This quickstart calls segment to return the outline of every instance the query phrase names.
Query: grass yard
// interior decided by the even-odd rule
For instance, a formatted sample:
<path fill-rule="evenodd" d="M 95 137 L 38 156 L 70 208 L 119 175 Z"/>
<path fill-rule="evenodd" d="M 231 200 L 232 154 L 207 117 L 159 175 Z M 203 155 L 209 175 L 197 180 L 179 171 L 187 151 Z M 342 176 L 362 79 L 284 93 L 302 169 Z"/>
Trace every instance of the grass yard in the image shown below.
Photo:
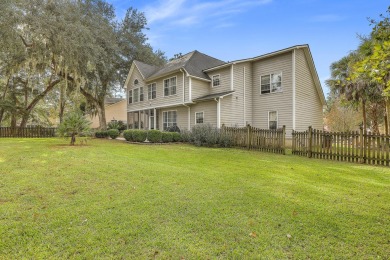
<path fill-rule="evenodd" d="M 284 156 L 243 150 L 199 148 L 188 145 L 131 145 L 120 141 L 106 140 L 92 140 L 85 146 L 70 147 L 66 139 L 0 139 L 0 259 L 49 259 L 68 258 L 91 259 L 99 258 L 148 259 L 263 259 L 390 259 L 390 168 L 334 162 L 289 155 Z"/>

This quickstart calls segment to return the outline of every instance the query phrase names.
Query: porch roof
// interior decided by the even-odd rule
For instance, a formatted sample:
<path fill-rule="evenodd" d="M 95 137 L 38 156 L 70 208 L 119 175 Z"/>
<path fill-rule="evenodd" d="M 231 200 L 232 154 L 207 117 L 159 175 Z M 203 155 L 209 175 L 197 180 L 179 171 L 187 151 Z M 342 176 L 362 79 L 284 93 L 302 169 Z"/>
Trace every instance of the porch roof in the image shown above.
<path fill-rule="evenodd" d="M 228 91 L 219 93 L 213 94 L 208 95 L 194 99 L 192 100 L 195 102 L 211 100 L 217 98 L 222 98 L 226 96 L 230 95 L 235 92 L 233 89 L 232 91 Z"/>

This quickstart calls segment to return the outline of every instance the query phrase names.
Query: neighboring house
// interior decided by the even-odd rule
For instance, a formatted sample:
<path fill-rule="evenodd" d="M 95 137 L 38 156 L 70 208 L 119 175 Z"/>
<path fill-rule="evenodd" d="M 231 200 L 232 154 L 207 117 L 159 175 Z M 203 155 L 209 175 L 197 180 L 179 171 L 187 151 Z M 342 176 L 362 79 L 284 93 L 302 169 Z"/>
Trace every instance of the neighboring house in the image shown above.
<path fill-rule="evenodd" d="M 105 98 L 105 110 L 106 122 L 108 123 L 112 121 L 122 121 L 127 124 L 127 104 L 126 99 L 122 98 Z M 98 116 L 89 116 L 89 118 L 92 123 L 91 127 L 94 128 L 98 128 L 100 125 Z"/>
<path fill-rule="evenodd" d="M 191 129 L 195 124 L 209 123 L 219 128 L 223 125 L 243 127 L 248 124 L 263 129 L 270 129 L 279 128 L 286 124 L 287 137 L 291 137 L 291 130 L 305 130 L 310 126 L 317 129 L 323 129 L 323 108 L 325 104 L 325 99 L 308 45 L 299 45 L 252 58 L 228 62 L 224 62 L 196 51 L 177 57 L 161 67 L 152 66 L 135 60 L 130 69 L 125 85 L 127 92 L 127 120 L 129 128 L 166 130 L 171 126 L 177 125 L 181 129 Z"/>

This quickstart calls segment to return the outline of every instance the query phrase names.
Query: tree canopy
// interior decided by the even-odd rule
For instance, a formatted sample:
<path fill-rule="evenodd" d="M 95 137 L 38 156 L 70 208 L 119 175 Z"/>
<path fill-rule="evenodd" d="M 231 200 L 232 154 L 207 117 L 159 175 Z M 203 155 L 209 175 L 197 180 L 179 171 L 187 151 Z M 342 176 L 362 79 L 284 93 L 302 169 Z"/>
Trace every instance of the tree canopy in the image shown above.
<path fill-rule="evenodd" d="M 101 127 L 106 128 L 104 108 L 104 98 L 111 94 L 114 90 L 123 84 L 131 63 L 135 59 L 157 65 L 165 62 L 164 54 L 160 51 L 156 51 L 148 44 L 144 30 L 146 30 L 146 19 L 143 13 L 131 8 L 122 20 L 117 18 L 113 6 L 103 0 L 60 0 L 56 1 L 44 0 L 16 1 L 0 1 L 0 124 L 17 125 L 24 126 L 32 121 L 32 115 L 42 107 L 49 105 L 57 107 L 56 111 L 61 119 L 68 103 L 76 107 L 85 99 L 90 112 L 95 111 L 99 116 Z"/>

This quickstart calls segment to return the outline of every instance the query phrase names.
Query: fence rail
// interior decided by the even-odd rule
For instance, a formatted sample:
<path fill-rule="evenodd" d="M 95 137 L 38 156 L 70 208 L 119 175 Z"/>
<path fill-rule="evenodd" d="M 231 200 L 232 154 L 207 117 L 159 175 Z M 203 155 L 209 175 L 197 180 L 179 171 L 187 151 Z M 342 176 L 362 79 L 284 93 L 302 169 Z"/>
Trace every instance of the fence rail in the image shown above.
<path fill-rule="evenodd" d="M 261 151 L 274 153 L 285 154 L 285 125 L 283 128 L 275 130 L 261 129 L 250 126 L 239 128 L 235 127 L 227 127 L 223 125 L 221 129 L 224 134 L 230 137 L 233 142 L 233 146 L 244 148 L 246 148 L 249 150 L 257 150 Z"/>
<path fill-rule="evenodd" d="M 371 133 L 364 133 L 362 129 L 360 131 L 344 132 L 327 132 L 310 128 L 306 131 L 302 132 L 293 131 L 292 136 L 292 153 L 296 155 L 305 156 L 312 158 L 326 159 L 342 161 L 390 166 L 390 150 L 389 146 L 390 142 L 390 136 L 380 135 L 375 135 Z"/>
<path fill-rule="evenodd" d="M 47 128 L 38 126 L 34 127 L 22 127 L 24 128 L 18 127 L 14 128 L 10 127 L 0 127 L 0 138 L 3 137 L 8 137 L 29 138 L 39 138 L 54 137 L 55 135 L 56 128 Z"/>

